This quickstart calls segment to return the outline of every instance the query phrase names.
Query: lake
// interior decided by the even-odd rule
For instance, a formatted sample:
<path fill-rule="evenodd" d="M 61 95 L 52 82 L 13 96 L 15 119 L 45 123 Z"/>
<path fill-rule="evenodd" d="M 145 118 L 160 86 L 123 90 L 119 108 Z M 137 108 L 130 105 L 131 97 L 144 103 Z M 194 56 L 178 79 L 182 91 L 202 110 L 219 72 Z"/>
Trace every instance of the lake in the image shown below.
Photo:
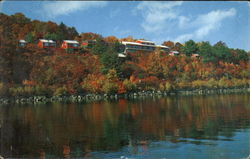
<path fill-rule="evenodd" d="M 57 103 L 42 105 L 4 105 L 0 106 L 0 155 L 4 157 L 47 158 L 71 158 L 106 159 L 197 159 L 246 159 L 250 154 L 250 95 L 244 94 L 238 95 L 220 95 L 198 96 L 176 96 L 157 98 L 155 97 L 143 99 L 131 100 L 120 99 L 116 101 L 105 101 L 79 104 L 65 103 Z"/>

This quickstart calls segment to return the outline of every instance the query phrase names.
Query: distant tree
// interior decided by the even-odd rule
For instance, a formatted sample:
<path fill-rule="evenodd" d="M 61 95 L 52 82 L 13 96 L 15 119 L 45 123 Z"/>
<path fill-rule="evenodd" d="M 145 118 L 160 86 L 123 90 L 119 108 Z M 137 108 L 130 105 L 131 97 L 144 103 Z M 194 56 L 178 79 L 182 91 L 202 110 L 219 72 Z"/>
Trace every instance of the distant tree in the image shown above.
<path fill-rule="evenodd" d="M 110 69 L 115 69 L 119 77 L 121 73 L 122 73 L 121 68 L 123 60 L 118 57 L 119 47 L 120 46 L 119 42 L 117 42 L 108 47 L 106 51 L 102 53 L 101 58 L 100 60 L 104 67 L 103 66 L 102 71 L 105 75 Z"/>
<path fill-rule="evenodd" d="M 164 41 L 162 45 L 168 46 L 170 49 L 171 51 L 173 49 L 175 45 L 174 42 L 170 41 Z"/>
<path fill-rule="evenodd" d="M 57 39 L 61 41 L 67 39 L 73 39 L 77 36 L 79 35 L 75 28 L 73 27 L 67 27 L 62 21 L 59 25 L 59 29 L 58 27 L 56 31 L 57 37 Z"/>
<path fill-rule="evenodd" d="M 14 23 L 22 24 L 23 25 L 31 22 L 31 20 L 29 18 L 25 17 L 25 15 L 21 13 L 15 13 L 15 14 L 11 16 L 14 20 L 16 22 Z"/>
<path fill-rule="evenodd" d="M 203 56 L 211 54 L 212 50 L 212 47 L 208 41 L 204 42 L 201 42 L 198 49 L 199 49 L 200 56 L 201 55 Z"/>
<path fill-rule="evenodd" d="M 129 37 L 123 38 L 122 37 L 121 41 L 125 41 L 134 42 L 136 40 L 131 36 L 127 36 Z"/>
<path fill-rule="evenodd" d="M 47 27 L 46 25 L 47 32 L 52 33 L 56 32 L 57 28 L 58 30 L 58 25 L 56 23 L 49 21 L 46 23 Z"/>
<path fill-rule="evenodd" d="M 181 43 L 177 42 L 176 41 L 174 48 L 172 50 L 178 51 L 181 52 L 181 49 L 183 45 Z"/>
<path fill-rule="evenodd" d="M 108 43 L 112 43 L 120 41 L 114 36 L 107 36 L 109 37 L 105 37 L 104 40 L 105 41 Z"/>
<path fill-rule="evenodd" d="M 102 39 L 104 38 L 100 35 L 95 33 L 89 32 L 87 33 L 81 33 L 80 35 L 80 39 L 81 41 L 90 40 Z"/>
<path fill-rule="evenodd" d="M 182 52 L 186 54 L 187 56 L 191 56 L 193 54 L 197 53 L 198 49 L 198 47 L 196 43 L 192 40 L 188 40 L 190 41 L 185 42 L 185 44 L 182 48 Z"/>
<path fill-rule="evenodd" d="M 77 36 L 79 35 L 75 28 L 76 27 L 69 27 L 67 31 L 68 31 L 68 39 L 73 39 Z"/>
<path fill-rule="evenodd" d="M 199 52 L 202 57 L 203 61 L 203 62 L 207 63 L 208 62 L 215 62 L 217 61 L 217 57 L 215 55 L 213 51 L 213 49 L 209 42 L 201 42 L 199 46 Z"/>
<path fill-rule="evenodd" d="M 233 62 L 233 56 L 230 51 L 230 50 L 224 42 L 220 41 L 216 43 L 213 47 L 213 51 L 215 54 L 215 55 L 218 59 L 219 60 L 227 62 Z"/>
<path fill-rule="evenodd" d="M 149 55 L 148 65 L 148 69 L 147 70 L 149 74 L 157 77 L 160 79 L 161 77 L 162 79 L 164 75 L 163 74 L 163 68 L 161 63 L 161 59 L 160 52 L 161 51 L 157 50 L 155 52 Z"/>
<path fill-rule="evenodd" d="M 96 44 L 92 47 L 91 52 L 96 55 L 100 55 L 106 52 L 108 48 L 108 47 L 102 39 L 98 38 L 96 41 Z"/>
<path fill-rule="evenodd" d="M 59 38 L 58 34 L 54 33 L 48 33 L 46 34 L 45 34 L 44 38 L 50 40 L 60 40 L 60 36 Z"/>
<path fill-rule="evenodd" d="M 34 43 L 34 37 L 32 33 L 30 32 L 25 36 L 25 40 L 29 43 Z"/>
<path fill-rule="evenodd" d="M 247 62 L 249 59 L 249 57 L 246 51 L 241 49 L 236 49 L 236 60 L 238 64 L 240 60 L 241 61 Z"/>

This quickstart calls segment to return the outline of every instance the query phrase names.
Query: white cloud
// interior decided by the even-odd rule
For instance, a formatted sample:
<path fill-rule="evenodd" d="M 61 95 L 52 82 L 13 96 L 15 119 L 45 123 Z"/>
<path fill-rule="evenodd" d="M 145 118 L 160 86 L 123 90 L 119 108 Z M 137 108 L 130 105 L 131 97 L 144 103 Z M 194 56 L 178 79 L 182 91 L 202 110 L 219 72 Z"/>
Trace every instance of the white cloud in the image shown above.
<path fill-rule="evenodd" d="M 179 16 L 179 20 L 178 18 L 179 22 L 178 20 L 179 26 L 179 28 L 183 29 L 187 27 L 189 25 L 187 25 L 190 21 L 191 20 L 187 17 L 183 16 Z"/>
<path fill-rule="evenodd" d="M 156 1 L 154 2 L 141 2 L 136 8 L 138 13 L 138 10 L 142 14 L 143 18 L 141 25 L 145 32 L 151 34 L 156 34 L 159 38 L 167 34 L 172 31 L 178 32 L 180 35 L 175 38 L 171 38 L 175 41 L 183 42 L 190 39 L 201 39 L 209 35 L 213 31 L 218 30 L 221 26 L 223 21 L 228 18 L 236 15 L 236 10 L 233 8 L 226 10 L 214 10 L 209 12 L 205 14 L 197 15 L 192 15 L 188 16 L 182 13 L 180 6 L 184 3 L 180 1 L 173 2 L 169 1 L 170 2 L 160 2 Z"/>
<path fill-rule="evenodd" d="M 184 21 L 182 25 L 188 25 L 192 27 L 194 31 L 191 33 L 181 35 L 177 37 L 174 41 L 178 41 L 182 42 L 191 39 L 201 39 L 208 35 L 212 31 L 216 30 L 220 28 L 223 20 L 225 19 L 236 15 L 236 10 L 233 8 L 232 8 L 228 10 L 220 10 L 212 11 L 206 14 L 200 15 L 195 19 L 192 21 L 188 21 L 188 23 L 185 22 Z"/>
<path fill-rule="evenodd" d="M 190 33 L 191 34 L 184 34 L 179 36 L 172 41 L 176 42 L 183 42 L 193 38 L 194 36 L 194 35 Z"/>
<path fill-rule="evenodd" d="M 101 1 L 55 1 L 53 2 L 46 2 L 43 6 L 43 10 L 46 15 L 53 18 L 62 15 L 67 15 L 70 13 L 71 13 L 82 10 L 86 10 L 93 7 L 102 7 L 106 6 L 107 2 Z"/>
<path fill-rule="evenodd" d="M 154 1 L 156 2 L 142 2 L 137 6 L 137 10 L 141 12 L 143 16 L 144 20 L 142 24 L 141 25 L 146 32 L 160 32 L 164 30 L 170 26 L 169 20 L 170 21 L 180 18 L 178 14 L 173 8 L 177 6 L 179 6 L 184 2 L 179 1 L 175 2 L 158 2 Z"/>

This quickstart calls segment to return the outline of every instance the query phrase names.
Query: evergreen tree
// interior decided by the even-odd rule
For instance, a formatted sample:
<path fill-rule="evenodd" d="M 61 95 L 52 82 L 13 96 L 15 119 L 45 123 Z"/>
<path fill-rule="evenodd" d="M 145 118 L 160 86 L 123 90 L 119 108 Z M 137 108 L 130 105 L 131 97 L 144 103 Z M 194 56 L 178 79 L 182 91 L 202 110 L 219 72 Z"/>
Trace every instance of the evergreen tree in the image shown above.
<path fill-rule="evenodd" d="M 52 40 L 60 40 L 58 34 L 54 33 L 47 33 L 44 37 L 45 39 Z"/>
<path fill-rule="evenodd" d="M 120 44 L 119 42 L 115 42 L 115 43 L 108 47 L 107 51 L 104 52 L 101 56 L 101 62 L 103 65 L 102 71 L 105 75 L 110 69 L 115 69 L 117 73 L 117 74 L 121 79 L 123 76 L 122 66 L 125 60 L 118 57 L 119 50 L 120 46 Z"/>
<path fill-rule="evenodd" d="M 30 32 L 25 36 L 25 40 L 29 43 L 34 43 L 34 37 L 32 33 Z"/>
<path fill-rule="evenodd" d="M 213 51 L 212 47 L 209 42 L 201 42 L 200 46 L 199 47 L 199 52 L 202 57 L 203 61 L 203 62 L 207 63 L 208 62 L 215 62 L 213 63 L 217 62 L 217 58 L 213 52 Z"/>
<path fill-rule="evenodd" d="M 219 60 L 227 62 L 233 62 L 233 56 L 230 52 L 230 50 L 224 42 L 220 41 L 216 43 L 213 47 L 213 51 L 215 55 L 218 59 Z"/>
<path fill-rule="evenodd" d="M 197 53 L 198 49 L 198 47 L 196 43 L 192 40 L 188 40 L 190 41 L 185 42 L 185 44 L 182 48 L 182 52 L 186 54 L 187 56 L 191 56 L 193 54 Z"/>
<path fill-rule="evenodd" d="M 102 39 L 98 38 L 96 41 L 96 43 L 91 50 L 92 53 L 96 55 L 100 55 L 106 52 L 108 48 L 108 47 Z"/>
<path fill-rule="evenodd" d="M 241 61 L 247 62 L 249 59 L 249 58 L 246 51 L 245 50 L 237 49 L 236 50 L 236 63 L 240 63 L 238 62 Z"/>

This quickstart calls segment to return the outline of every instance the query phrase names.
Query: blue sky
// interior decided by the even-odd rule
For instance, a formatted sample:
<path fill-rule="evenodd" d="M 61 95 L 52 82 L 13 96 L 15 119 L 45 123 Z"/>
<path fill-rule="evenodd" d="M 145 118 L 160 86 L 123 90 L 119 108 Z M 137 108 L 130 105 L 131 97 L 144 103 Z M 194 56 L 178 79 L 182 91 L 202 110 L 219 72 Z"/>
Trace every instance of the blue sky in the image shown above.
<path fill-rule="evenodd" d="M 224 1 L 216 2 L 205 1 L 201 2 L 163 1 L 107 1 L 43 1 L 2 1 L 0 4 L 0 11 L 9 15 L 19 12 L 24 13 L 27 17 L 44 21 L 53 21 L 57 23 L 62 22 L 69 26 L 74 26 L 79 33 L 84 32 L 91 32 L 98 33 L 104 36 L 108 36 L 113 35 L 119 38 L 130 36 L 137 38 L 142 38 L 153 41 L 159 44 L 167 40 L 183 42 L 192 39 L 197 42 L 202 41 L 209 41 L 212 45 L 221 40 L 225 42 L 230 47 L 244 49 L 250 51 L 250 4 L 247 2 L 228 2 Z"/>

